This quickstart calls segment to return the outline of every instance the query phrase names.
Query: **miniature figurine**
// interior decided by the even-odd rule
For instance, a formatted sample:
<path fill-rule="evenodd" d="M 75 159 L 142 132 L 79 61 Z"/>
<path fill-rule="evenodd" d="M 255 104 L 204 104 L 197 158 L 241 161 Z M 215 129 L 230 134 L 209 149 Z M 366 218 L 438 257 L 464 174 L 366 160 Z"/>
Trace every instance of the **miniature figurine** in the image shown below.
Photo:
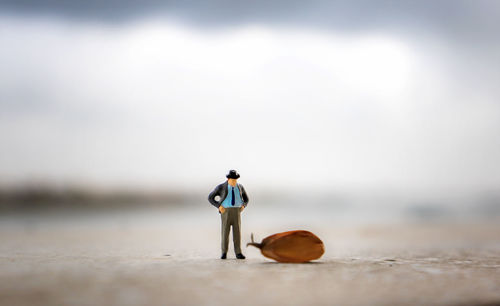
<path fill-rule="evenodd" d="M 221 215 L 221 244 L 222 252 L 221 259 L 226 259 L 228 248 L 230 228 L 232 225 L 234 249 L 237 259 L 245 259 L 245 257 L 242 253 L 240 243 L 241 245 L 241 225 L 240 214 L 250 201 L 243 186 L 237 183 L 237 180 L 240 176 L 236 170 L 230 170 L 228 174 L 226 175 L 227 181 L 219 185 L 209 194 L 208 199 L 211 204 L 218 208 L 219 212 Z M 219 195 L 219 200 L 214 199 Z"/>

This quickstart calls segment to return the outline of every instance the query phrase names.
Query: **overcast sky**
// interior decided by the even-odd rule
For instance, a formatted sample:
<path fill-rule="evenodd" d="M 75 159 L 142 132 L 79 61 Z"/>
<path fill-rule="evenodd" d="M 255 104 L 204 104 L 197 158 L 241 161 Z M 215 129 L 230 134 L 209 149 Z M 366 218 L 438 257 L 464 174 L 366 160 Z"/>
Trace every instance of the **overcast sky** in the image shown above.
<path fill-rule="evenodd" d="M 242 174 L 241 182 L 255 186 L 294 186 L 324 188 L 404 188 L 480 191 L 500 187 L 500 1 L 217 1 L 183 2 L 102 0 L 98 1 L 0 1 L 0 183 L 43 181 L 61 184 L 76 183 L 116 186 L 124 185 L 189 187 L 204 188 L 222 181 L 228 169 L 236 168 Z"/>

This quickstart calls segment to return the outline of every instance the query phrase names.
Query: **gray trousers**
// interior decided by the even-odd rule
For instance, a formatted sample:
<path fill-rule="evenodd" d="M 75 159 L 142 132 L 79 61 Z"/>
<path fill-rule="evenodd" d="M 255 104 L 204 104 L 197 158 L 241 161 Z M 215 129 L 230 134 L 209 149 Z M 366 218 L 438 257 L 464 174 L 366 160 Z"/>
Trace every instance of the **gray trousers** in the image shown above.
<path fill-rule="evenodd" d="M 233 235 L 234 250 L 236 254 L 241 253 L 241 246 L 240 248 L 241 240 L 241 235 L 240 230 L 241 226 L 240 215 L 240 207 L 232 207 L 228 208 L 225 208 L 225 212 L 221 214 L 221 245 L 222 253 L 227 253 L 228 249 L 230 228 L 232 225 Z"/>

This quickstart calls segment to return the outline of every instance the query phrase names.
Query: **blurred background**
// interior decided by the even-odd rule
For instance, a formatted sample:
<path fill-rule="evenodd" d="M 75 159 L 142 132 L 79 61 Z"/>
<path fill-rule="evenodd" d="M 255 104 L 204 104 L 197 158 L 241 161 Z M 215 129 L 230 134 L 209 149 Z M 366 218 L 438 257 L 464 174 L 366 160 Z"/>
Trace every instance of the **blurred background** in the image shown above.
<path fill-rule="evenodd" d="M 500 300 L 500 102 L 500 0 L 395 1 L 257 0 L 170 1 L 150 0 L 0 0 L 0 305 L 235 305 L 371 305 L 498 305 Z M 243 248 L 247 261 L 235 261 L 230 245 L 229 260 L 220 261 L 220 217 L 206 197 L 231 169 L 237 170 L 251 200 L 242 217 L 242 244 L 254 233 L 257 241 L 273 233 L 296 229 L 311 230 L 324 241 L 326 252 L 316 265 L 275 265 L 265 260 L 256 248 Z"/>
<path fill-rule="evenodd" d="M 325 208 L 339 211 L 330 215 L 356 219 L 362 214 L 374 220 L 387 217 L 444 218 L 490 218 L 500 215 L 500 91 L 498 87 L 500 79 L 500 3 L 496 1 L 188 1 L 17 1 L 4 0 L 0 2 L 0 200 L 2 210 L 61 207 L 70 208 L 143 206 L 148 203 L 161 206 L 192 205 L 200 209 L 207 206 L 206 196 L 231 168 L 240 171 L 255 210 L 277 204 Z"/>

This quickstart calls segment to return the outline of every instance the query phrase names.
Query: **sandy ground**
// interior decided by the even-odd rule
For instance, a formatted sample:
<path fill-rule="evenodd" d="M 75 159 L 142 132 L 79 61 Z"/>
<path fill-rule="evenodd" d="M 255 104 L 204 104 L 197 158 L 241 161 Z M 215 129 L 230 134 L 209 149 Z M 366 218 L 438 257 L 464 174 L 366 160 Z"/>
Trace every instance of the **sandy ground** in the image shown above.
<path fill-rule="evenodd" d="M 248 242 L 251 228 L 259 240 L 272 233 L 292 229 L 308 229 L 316 233 L 325 243 L 326 253 L 319 261 L 306 264 L 279 264 L 264 258 L 256 248 L 245 249 L 246 260 L 236 260 L 230 249 L 229 260 L 219 260 L 219 219 L 213 212 L 203 212 L 197 216 L 184 212 L 161 211 L 123 215 L 99 214 L 4 216 L 0 221 L 0 305 L 292 305 L 500 305 L 500 223 L 420 224 L 403 223 L 383 224 L 329 224 L 323 221 L 306 228 L 303 224 L 293 227 L 285 222 L 270 225 L 267 221 L 249 217 L 243 220 L 243 241 Z"/>

